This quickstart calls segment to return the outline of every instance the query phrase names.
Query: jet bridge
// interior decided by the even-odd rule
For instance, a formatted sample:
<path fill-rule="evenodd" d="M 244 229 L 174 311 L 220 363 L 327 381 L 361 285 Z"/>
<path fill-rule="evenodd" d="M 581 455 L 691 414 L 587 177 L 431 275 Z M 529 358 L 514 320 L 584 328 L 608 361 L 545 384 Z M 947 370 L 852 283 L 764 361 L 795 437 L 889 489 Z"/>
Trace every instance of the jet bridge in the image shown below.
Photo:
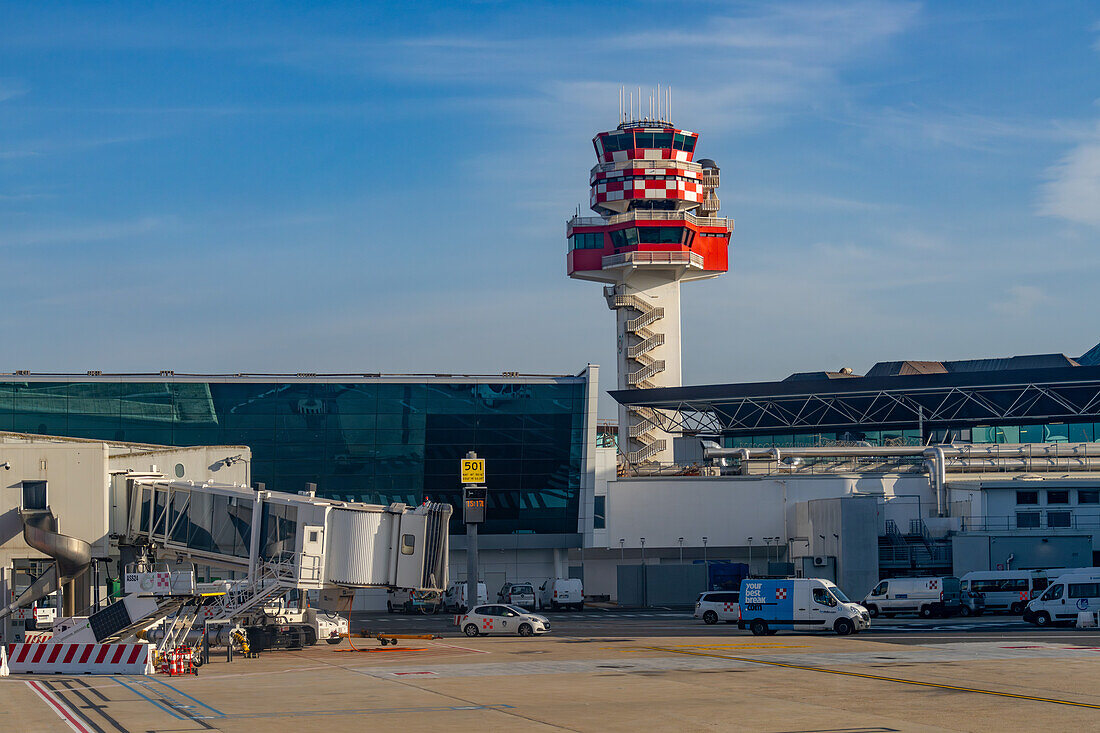
<path fill-rule="evenodd" d="M 329 585 L 363 588 L 391 587 L 442 591 L 447 585 L 448 523 L 452 509 L 449 504 L 427 503 L 414 508 L 398 503 L 387 506 L 332 500 L 305 494 L 290 494 L 232 485 L 148 478 L 127 479 L 128 522 L 122 544 L 152 547 L 161 561 L 168 556 L 245 573 L 257 592 L 249 593 L 250 605 L 257 603 L 261 583 L 267 590 L 316 589 Z M 226 608 L 226 613 L 242 610 Z"/>

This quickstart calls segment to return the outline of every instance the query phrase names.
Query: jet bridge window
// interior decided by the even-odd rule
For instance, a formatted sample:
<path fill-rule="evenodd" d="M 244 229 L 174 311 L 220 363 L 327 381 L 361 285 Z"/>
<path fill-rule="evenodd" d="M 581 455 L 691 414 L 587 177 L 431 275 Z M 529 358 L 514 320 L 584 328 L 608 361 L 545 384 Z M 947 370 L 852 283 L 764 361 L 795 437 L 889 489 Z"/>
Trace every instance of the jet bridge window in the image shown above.
<path fill-rule="evenodd" d="M 46 510 L 48 507 L 47 496 L 47 482 L 43 480 L 22 481 L 22 508 L 25 510 Z"/>
<path fill-rule="evenodd" d="M 401 554 L 406 555 L 413 555 L 415 548 L 415 536 L 412 534 L 403 534 L 401 541 Z"/>
<path fill-rule="evenodd" d="M 297 507 L 264 503 L 260 542 L 261 546 L 261 556 L 265 559 L 284 559 L 293 554 L 296 550 Z"/>

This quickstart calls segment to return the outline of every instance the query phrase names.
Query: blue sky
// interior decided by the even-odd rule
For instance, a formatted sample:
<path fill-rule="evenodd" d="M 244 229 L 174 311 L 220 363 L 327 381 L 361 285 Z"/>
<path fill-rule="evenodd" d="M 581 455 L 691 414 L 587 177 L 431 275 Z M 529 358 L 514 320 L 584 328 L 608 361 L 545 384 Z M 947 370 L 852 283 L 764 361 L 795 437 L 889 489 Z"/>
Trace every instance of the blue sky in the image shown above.
<path fill-rule="evenodd" d="M 1100 10 L 1093 3 L 663 3 L 0 3 L 0 257 L 7 275 L 0 325 L 4 356 L 0 369 L 137 371 L 574 372 L 588 362 L 605 364 L 604 385 L 612 382 L 613 320 L 596 286 L 564 277 L 564 220 L 586 197 L 592 135 L 617 123 L 618 88 L 672 84 L 676 124 L 701 133 L 698 152 L 723 166 L 722 212 L 736 220 L 729 275 L 684 287 L 684 377 L 687 382 L 762 380 L 804 370 L 850 366 L 861 372 L 877 360 L 960 358 L 1054 351 L 1077 356 L 1100 340 L 1096 288 L 1100 278 Z"/>

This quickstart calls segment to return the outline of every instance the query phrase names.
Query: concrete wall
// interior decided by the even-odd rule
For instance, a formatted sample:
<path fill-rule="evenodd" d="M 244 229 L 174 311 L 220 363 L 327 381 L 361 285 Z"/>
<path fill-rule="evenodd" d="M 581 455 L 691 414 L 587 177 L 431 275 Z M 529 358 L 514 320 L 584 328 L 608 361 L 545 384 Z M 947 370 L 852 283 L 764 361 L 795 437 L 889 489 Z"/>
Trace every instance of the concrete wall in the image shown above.
<path fill-rule="evenodd" d="M 685 547 L 699 547 L 706 535 L 711 546 L 747 547 L 750 538 L 763 549 L 762 537 L 778 536 L 784 547 L 791 540 L 792 555 L 806 554 L 805 543 L 798 540 L 799 504 L 810 500 L 848 496 L 868 496 L 886 504 L 886 511 L 873 517 L 876 535 L 882 531 L 886 516 L 894 517 L 904 532 L 908 527 L 908 518 L 935 511 L 934 499 L 925 475 L 742 476 L 654 478 L 619 478 L 608 483 L 608 549 L 617 549 L 621 537 L 627 549 L 640 547 L 640 537 L 646 537 L 646 548 L 677 548 L 679 536 L 685 537 Z"/>
<path fill-rule="evenodd" d="M 47 502 L 58 519 L 58 531 L 93 544 L 93 553 L 104 555 L 108 553 L 109 520 L 108 487 L 108 446 L 103 443 L 76 443 L 44 442 L 40 443 L 0 443 L 0 464 L 7 462 L 11 468 L 0 470 L 0 565 L 7 567 L 14 558 L 42 558 L 46 557 L 27 546 L 22 537 L 22 522 L 18 513 L 22 503 L 21 482 L 25 480 L 47 480 Z"/>

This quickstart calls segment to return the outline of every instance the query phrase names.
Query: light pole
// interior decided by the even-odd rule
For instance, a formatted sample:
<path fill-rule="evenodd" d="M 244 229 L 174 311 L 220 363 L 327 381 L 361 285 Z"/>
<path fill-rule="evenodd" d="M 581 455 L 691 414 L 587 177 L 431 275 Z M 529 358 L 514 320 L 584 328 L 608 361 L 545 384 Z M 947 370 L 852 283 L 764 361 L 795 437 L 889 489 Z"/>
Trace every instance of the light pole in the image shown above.
<path fill-rule="evenodd" d="M 749 553 L 748 563 L 750 576 L 751 575 L 752 553 L 752 543 L 753 537 L 747 537 Z"/>
<path fill-rule="evenodd" d="M 683 536 L 678 538 L 679 548 L 679 560 L 680 564 L 683 564 L 683 544 L 684 540 Z"/>
<path fill-rule="evenodd" d="M 624 547 L 625 543 L 625 538 L 620 538 L 619 540 L 621 555 L 621 563 L 625 562 L 625 551 Z"/>
<path fill-rule="evenodd" d="M 762 537 L 766 545 L 766 565 L 770 560 L 770 548 L 771 542 L 773 538 L 769 536 L 770 537 Z"/>
<path fill-rule="evenodd" d="M 834 556 L 839 556 L 839 537 L 837 533 L 833 533 L 834 541 Z"/>
<path fill-rule="evenodd" d="M 703 536 L 702 539 L 704 558 L 704 564 L 707 565 L 707 546 L 708 538 L 705 536 Z"/>
<path fill-rule="evenodd" d="M 640 540 L 641 552 L 641 562 L 643 566 L 645 563 L 645 538 L 641 536 Z"/>

